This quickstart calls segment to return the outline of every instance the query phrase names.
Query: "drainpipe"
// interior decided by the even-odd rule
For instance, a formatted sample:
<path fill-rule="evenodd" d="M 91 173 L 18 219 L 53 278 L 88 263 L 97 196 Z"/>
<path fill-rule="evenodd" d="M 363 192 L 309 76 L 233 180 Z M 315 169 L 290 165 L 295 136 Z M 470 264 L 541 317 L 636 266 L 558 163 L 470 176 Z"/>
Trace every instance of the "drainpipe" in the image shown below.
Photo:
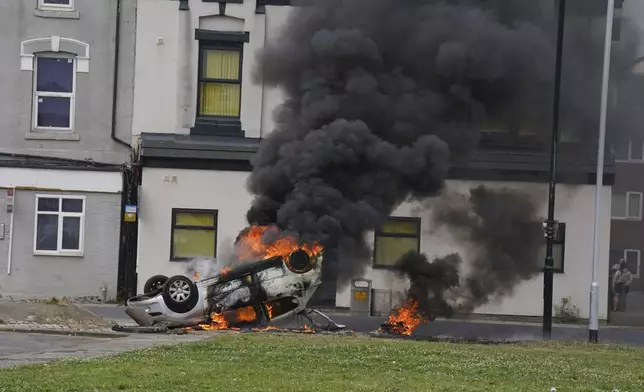
<path fill-rule="evenodd" d="M 15 207 L 14 209 L 16 196 L 15 187 L 11 189 L 13 197 L 12 209 L 11 214 L 9 230 L 9 243 L 8 247 L 7 270 L 7 275 L 11 275 L 12 259 L 12 255 L 13 233 L 14 225 Z"/>
<path fill-rule="evenodd" d="M 118 72 L 119 66 L 120 38 L 120 22 L 121 0 L 116 0 L 116 20 L 114 65 L 113 100 L 111 134 L 111 138 L 116 142 L 131 149 L 131 144 L 119 139 L 116 135 L 117 113 Z"/>

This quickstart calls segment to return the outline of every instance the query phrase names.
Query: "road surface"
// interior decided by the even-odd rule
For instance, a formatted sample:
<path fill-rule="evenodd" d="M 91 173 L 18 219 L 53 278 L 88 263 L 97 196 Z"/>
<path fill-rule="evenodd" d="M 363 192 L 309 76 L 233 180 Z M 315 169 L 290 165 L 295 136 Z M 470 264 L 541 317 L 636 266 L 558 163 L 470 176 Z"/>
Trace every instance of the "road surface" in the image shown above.
<path fill-rule="evenodd" d="M 542 333 L 541 325 L 528 323 L 510 323 L 456 320 L 438 320 L 418 327 L 413 336 L 418 338 L 441 337 L 494 340 L 505 340 L 520 341 L 541 339 Z M 600 328 L 600 343 L 620 343 L 640 346 L 644 346 L 644 330 L 613 327 Z M 360 315 L 328 314 L 333 320 L 357 332 L 369 332 L 377 330 L 386 319 Z M 121 323 L 134 323 L 124 312 L 124 306 L 94 305 L 85 305 L 87 309 L 102 317 Z M 586 326 L 558 326 L 553 326 L 552 338 L 556 340 L 588 340 L 588 331 Z M 295 326 L 291 319 L 276 324 L 280 326 Z"/>

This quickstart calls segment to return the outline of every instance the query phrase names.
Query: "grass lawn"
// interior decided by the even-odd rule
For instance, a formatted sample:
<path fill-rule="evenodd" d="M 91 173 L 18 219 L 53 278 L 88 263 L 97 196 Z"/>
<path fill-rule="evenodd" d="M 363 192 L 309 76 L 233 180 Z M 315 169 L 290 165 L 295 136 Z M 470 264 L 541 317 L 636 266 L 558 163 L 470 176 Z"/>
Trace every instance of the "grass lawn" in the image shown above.
<path fill-rule="evenodd" d="M 0 391 L 178 391 L 401 391 L 549 391 L 553 385 L 560 391 L 611 391 L 616 388 L 623 392 L 644 391 L 644 350 L 624 347 L 565 343 L 534 343 L 518 345 L 482 345 L 404 341 L 335 336 L 263 334 L 226 334 L 203 342 L 136 351 L 106 358 L 87 360 L 72 360 L 0 370 Z"/>

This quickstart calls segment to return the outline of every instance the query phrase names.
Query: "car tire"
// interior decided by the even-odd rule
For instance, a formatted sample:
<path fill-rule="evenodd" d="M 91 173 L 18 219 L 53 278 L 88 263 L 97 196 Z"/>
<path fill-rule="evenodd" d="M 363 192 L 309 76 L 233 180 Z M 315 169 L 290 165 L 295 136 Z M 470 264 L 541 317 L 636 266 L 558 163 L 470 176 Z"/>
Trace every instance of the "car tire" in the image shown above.
<path fill-rule="evenodd" d="M 178 313 L 184 313 L 188 312 L 194 308 L 198 301 L 198 296 L 197 287 L 194 282 L 185 276 L 179 275 L 175 275 L 168 279 L 163 286 L 162 295 L 166 305 L 171 311 Z"/>
<path fill-rule="evenodd" d="M 151 277 L 145 282 L 144 289 L 143 293 L 149 293 L 156 290 L 161 290 L 168 279 L 169 278 L 164 275 L 155 275 Z"/>

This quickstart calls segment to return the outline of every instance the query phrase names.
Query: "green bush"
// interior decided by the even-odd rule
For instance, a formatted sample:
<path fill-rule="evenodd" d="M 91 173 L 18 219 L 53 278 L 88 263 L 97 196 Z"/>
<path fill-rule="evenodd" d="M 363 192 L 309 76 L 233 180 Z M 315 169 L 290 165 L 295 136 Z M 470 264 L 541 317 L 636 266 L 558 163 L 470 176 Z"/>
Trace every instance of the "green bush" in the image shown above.
<path fill-rule="evenodd" d="M 574 323 L 580 320 L 580 310 L 578 306 L 572 302 L 571 297 L 565 297 L 561 299 L 560 305 L 555 305 L 556 318 L 563 323 Z"/>

